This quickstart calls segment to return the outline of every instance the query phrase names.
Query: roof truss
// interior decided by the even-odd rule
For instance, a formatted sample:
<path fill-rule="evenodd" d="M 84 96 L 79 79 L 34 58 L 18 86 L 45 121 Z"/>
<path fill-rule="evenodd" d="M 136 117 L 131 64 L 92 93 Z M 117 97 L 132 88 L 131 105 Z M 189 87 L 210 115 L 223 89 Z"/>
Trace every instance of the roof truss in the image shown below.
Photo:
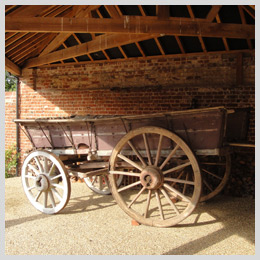
<path fill-rule="evenodd" d="M 175 6 L 151 6 L 149 11 L 147 6 L 140 5 L 129 8 L 129 15 L 125 15 L 128 6 L 106 5 L 64 6 L 60 5 L 40 6 L 11 6 L 6 6 L 6 68 L 20 74 L 21 69 L 41 66 L 56 63 L 67 64 L 85 62 L 93 62 L 100 59 L 105 60 L 143 58 L 152 56 L 183 55 L 188 55 L 193 52 L 187 47 L 187 39 L 195 43 L 198 49 L 194 52 L 209 53 L 212 48 L 207 44 L 221 39 L 223 47 L 219 51 L 233 51 L 229 45 L 230 38 L 241 42 L 246 41 L 246 48 L 243 44 L 241 51 L 253 50 L 254 46 L 252 41 L 255 37 L 255 6 L 236 6 L 240 19 L 231 23 L 224 21 L 225 17 L 221 17 L 220 10 L 224 7 L 217 5 L 204 7 L 204 16 L 198 15 L 193 6 L 183 6 L 187 12 L 182 14 L 173 15 L 173 11 Z M 151 46 L 151 50 L 147 50 L 147 44 Z"/>

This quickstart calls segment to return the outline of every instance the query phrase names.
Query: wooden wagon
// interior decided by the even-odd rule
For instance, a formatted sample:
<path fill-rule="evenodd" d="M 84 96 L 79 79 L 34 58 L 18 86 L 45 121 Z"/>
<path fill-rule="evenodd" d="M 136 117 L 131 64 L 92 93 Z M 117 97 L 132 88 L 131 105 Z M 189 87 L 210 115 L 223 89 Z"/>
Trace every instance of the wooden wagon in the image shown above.
<path fill-rule="evenodd" d="M 227 119 L 229 114 L 235 112 L 221 107 L 170 112 L 133 116 L 73 116 L 66 118 L 15 119 L 29 139 L 33 148 L 23 162 L 21 176 L 24 190 L 29 200 L 34 207 L 44 213 L 53 214 L 63 209 L 69 201 L 71 189 L 69 174 L 81 175 L 92 190 L 101 194 L 107 194 L 111 192 L 118 205 L 132 218 L 138 222 L 147 225 L 161 227 L 174 226 L 187 217 L 192 213 L 199 201 L 205 201 L 217 195 L 224 187 L 228 179 L 231 164 L 229 147 L 226 143 L 227 129 L 232 129 L 233 123 L 237 121 L 240 125 L 232 135 L 245 131 L 243 126 L 245 119 L 233 120 L 231 127 Z"/>

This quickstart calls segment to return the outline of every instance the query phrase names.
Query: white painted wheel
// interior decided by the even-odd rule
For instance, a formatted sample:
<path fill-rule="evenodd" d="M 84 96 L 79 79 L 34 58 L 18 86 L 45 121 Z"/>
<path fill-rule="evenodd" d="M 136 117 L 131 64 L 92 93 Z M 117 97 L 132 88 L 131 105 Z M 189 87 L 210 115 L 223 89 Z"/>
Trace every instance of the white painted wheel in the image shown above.
<path fill-rule="evenodd" d="M 22 172 L 21 177 L 24 190 L 27 197 L 33 206 L 38 210 L 44 213 L 49 214 L 54 214 L 59 212 L 65 207 L 69 200 L 71 191 L 71 187 L 70 182 L 67 171 L 61 160 L 55 155 L 47 151 L 32 151 L 26 158 L 22 166 Z"/>

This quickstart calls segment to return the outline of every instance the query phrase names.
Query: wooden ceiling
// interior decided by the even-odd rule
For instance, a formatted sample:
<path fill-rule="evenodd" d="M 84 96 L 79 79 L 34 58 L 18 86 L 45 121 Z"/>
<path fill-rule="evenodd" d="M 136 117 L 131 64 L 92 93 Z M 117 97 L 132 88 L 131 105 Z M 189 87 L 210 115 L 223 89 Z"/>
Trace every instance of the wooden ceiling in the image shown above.
<path fill-rule="evenodd" d="M 161 56 L 165 57 L 177 55 L 183 56 L 195 53 L 200 54 L 219 52 L 255 51 L 255 5 L 171 5 L 156 5 L 94 5 L 5 5 L 5 61 L 6 70 L 20 76 L 22 69 L 44 66 L 90 63 L 89 62 L 148 58 Z"/>

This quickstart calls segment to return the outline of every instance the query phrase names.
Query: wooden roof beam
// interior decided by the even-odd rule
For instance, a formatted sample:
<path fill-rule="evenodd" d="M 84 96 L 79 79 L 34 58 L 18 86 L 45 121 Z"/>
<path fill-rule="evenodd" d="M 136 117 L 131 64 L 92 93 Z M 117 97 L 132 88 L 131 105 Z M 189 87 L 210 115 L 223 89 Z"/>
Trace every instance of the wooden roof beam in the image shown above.
<path fill-rule="evenodd" d="M 216 17 L 217 16 L 220 9 L 221 9 L 222 5 L 213 5 L 206 18 L 207 21 L 209 22 L 213 22 L 213 21 Z"/>
<path fill-rule="evenodd" d="M 242 7 L 240 6 L 238 6 L 239 11 L 242 23 L 242 24 L 246 24 L 246 21 L 244 12 Z M 251 40 L 249 39 L 247 39 L 247 42 L 249 49 L 253 49 L 252 48 Z"/>
<path fill-rule="evenodd" d="M 6 57 L 5 58 L 5 69 L 9 72 L 16 76 L 20 76 L 21 74 L 21 68 L 15 64 L 10 60 Z"/>
<path fill-rule="evenodd" d="M 198 36 L 199 42 L 200 40 L 201 47 L 204 53 L 205 52 L 206 54 L 207 50 L 205 44 L 202 37 L 200 36 Z M 187 5 L 187 7 L 189 14 L 192 19 L 195 19 L 195 16 L 192 9 L 190 5 Z"/>
<path fill-rule="evenodd" d="M 253 7 L 249 6 L 251 7 L 243 5 L 242 4 L 242 8 L 254 19 L 255 19 L 255 9 L 250 9 Z"/>
<path fill-rule="evenodd" d="M 157 5 L 156 8 L 156 15 L 158 18 L 159 19 L 169 19 L 170 15 L 170 6 L 168 5 Z"/>
<path fill-rule="evenodd" d="M 255 38 L 255 26 L 247 24 L 230 24 L 226 23 L 222 24 L 205 22 L 191 21 L 183 21 L 181 18 L 176 20 L 154 20 L 149 17 L 133 16 L 135 17 L 125 16 L 122 18 L 117 18 L 113 19 L 109 18 L 105 19 L 89 18 L 84 18 L 40 17 L 26 18 L 28 17 L 6 17 L 6 32 L 45 32 L 82 33 L 119 33 L 138 34 L 142 33 L 147 34 L 173 34 L 179 36 L 191 36 L 214 37 L 241 38 Z"/>
<path fill-rule="evenodd" d="M 65 41 L 70 37 L 71 33 L 59 33 L 53 40 L 43 51 L 39 56 L 45 55 L 45 54 L 49 53 L 57 48 Z M 76 17 L 84 17 L 89 15 L 91 11 L 96 9 L 100 6 L 98 5 L 94 5 L 92 6 L 85 6 L 85 8 L 79 8 L 79 6 L 74 6 L 72 11 L 70 15 L 74 15 Z"/>
<path fill-rule="evenodd" d="M 61 50 L 46 54 L 40 57 L 33 58 L 29 60 L 25 63 L 24 68 L 34 67 L 50 63 L 83 55 L 87 55 L 87 54 L 115 47 L 118 47 L 118 45 L 123 45 L 131 43 L 148 39 L 155 35 L 139 34 L 133 35 L 129 34 L 121 35 L 116 34 L 114 35 L 101 35 L 97 37 L 93 40 L 88 42 Z"/>

